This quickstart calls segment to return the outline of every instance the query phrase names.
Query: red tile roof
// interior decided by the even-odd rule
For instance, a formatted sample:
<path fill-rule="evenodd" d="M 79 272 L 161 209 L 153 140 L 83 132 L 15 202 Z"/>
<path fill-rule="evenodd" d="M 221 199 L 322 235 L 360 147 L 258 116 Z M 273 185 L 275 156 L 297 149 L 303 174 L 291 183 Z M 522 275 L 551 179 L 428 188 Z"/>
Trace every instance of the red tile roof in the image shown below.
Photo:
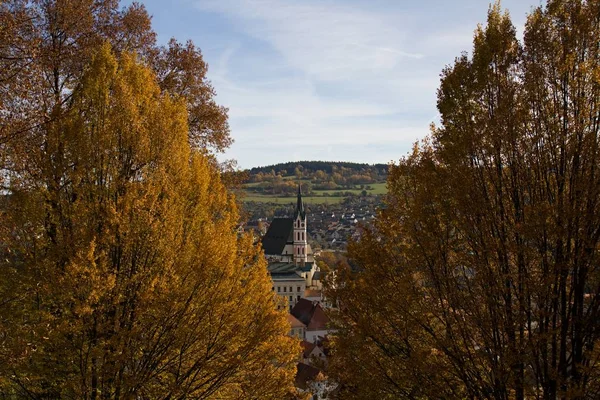
<path fill-rule="evenodd" d="M 322 330 L 326 329 L 329 319 L 319 304 L 315 308 L 310 321 L 308 325 L 307 324 L 307 329 L 312 330 Z"/>
<path fill-rule="evenodd" d="M 320 330 L 325 329 L 329 319 L 318 302 L 313 302 L 306 299 L 300 299 L 296 304 L 291 311 L 291 314 L 307 326 L 308 330 Z"/>
<path fill-rule="evenodd" d="M 304 293 L 304 297 L 321 297 L 322 292 L 321 290 L 307 289 L 306 289 Z"/>

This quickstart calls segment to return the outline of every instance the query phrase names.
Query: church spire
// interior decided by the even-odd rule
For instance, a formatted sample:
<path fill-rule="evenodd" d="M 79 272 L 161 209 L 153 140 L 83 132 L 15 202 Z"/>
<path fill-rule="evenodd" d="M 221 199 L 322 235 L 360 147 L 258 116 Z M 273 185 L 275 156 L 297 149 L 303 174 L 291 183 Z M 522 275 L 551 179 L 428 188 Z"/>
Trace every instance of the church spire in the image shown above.
<path fill-rule="evenodd" d="M 296 209 L 294 214 L 293 229 L 294 262 L 298 265 L 302 265 L 308 260 L 307 231 L 306 213 L 302 199 L 302 194 L 300 185 L 298 185 L 297 204 Z"/>
<path fill-rule="evenodd" d="M 302 199 L 301 185 L 299 184 L 298 186 L 297 203 L 296 209 L 294 215 L 294 219 L 295 219 L 299 216 L 303 219 L 305 219 L 305 215 L 306 215 L 303 202 Z"/>

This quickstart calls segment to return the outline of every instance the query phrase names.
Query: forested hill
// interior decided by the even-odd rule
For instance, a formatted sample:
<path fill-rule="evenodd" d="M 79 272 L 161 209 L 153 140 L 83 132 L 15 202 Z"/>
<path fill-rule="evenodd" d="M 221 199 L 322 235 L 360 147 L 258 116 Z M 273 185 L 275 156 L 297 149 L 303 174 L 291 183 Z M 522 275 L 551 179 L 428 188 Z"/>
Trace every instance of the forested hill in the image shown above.
<path fill-rule="evenodd" d="M 300 161 L 283 163 L 264 167 L 251 168 L 248 172 L 247 180 L 244 186 L 247 200 L 266 200 L 271 201 L 273 196 L 279 197 L 294 196 L 300 182 L 304 194 L 326 200 L 333 196 L 337 199 L 353 195 L 385 194 L 385 184 L 387 177 L 388 164 L 367 164 L 344 162 L 310 161 Z"/>
<path fill-rule="evenodd" d="M 314 173 L 321 170 L 327 174 L 331 174 L 336 171 L 342 171 L 344 170 L 355 173 L 374 173 L 380 176 L 387 176 L 388 164 L 374 164 L 343 162 L 321 161 L 294 161 L 267 166 L 250 168 L 249 172 L 251 176 L 259 173 L 266 174 L 272 174 L 284 176 L 294 175 L 299 171 L 303 173 Z"/>

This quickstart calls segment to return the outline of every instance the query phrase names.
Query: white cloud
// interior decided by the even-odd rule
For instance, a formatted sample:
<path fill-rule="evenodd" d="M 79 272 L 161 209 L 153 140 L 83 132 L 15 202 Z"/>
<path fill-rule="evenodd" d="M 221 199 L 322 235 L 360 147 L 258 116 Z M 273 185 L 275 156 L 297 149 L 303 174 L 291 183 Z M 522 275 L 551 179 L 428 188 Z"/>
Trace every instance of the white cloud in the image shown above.
<path fill-rule="evenodd" d="M 384 162 L 398 158 L 410 150 L 412 143 L 428 134 L 430 122 L 438 120 L 435 114 L 436 92 L 441 70 L 463 51 L 470 51 L 476 21 L 485 22 L 486 4 L 473 0 L 482 15 L 468 15 L 466 19 L 448 17 L 437 21 L 424 11 L 428 6 L 401 9 L 400 4 L 391 0 L 385 7 L 373 7 L 371 2 L 356 3 L 345 0 L 193 0 L 195 8 L 204 14 L 216 14 L 229 20 L 238 40 L 227 44 L 208 73 L 218 93 L 218 101 L 229 108 L 232 133 L 236 142 L 224 158 L 237 158 L 242 168 L 294 159 L 332 159 L 371 162 Z"/>
<path fill-rule="evenodd" d="M 318 80 L 337 80 L 350 79 L 367 71 L 392 69 L 405 59 L 418 59 L 423 57 L 422 53 L 409 51 L 402 48 L 406 34 L 396 26 L 401 26 L 401 20 L 396 20 L 397 24 L 391 24 L 384 18 L 385 14 L 372 12 L 368 10 L 344 6 L 342 2 L 320 1 L 248 0 L 203 0 L 195 4 L 200 10 L 220 13 L 229 16 L 241 30 L 257 39 L 266 41 L 278 51 L 291 67 L 303 71 Z"/>

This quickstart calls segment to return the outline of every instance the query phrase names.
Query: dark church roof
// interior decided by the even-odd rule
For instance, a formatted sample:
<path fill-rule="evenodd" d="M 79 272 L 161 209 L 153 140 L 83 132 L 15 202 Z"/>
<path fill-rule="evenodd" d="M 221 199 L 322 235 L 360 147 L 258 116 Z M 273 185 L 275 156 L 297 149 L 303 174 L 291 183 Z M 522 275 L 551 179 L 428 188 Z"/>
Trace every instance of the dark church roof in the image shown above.
<path fill-rule="evenodd" d="M 265 255 L 282 255 L 285 247 L 287 243 L 293 243 L 294 221 L 300 214 L 301 219 L 306 219 L 306 213 L 302 199 L 302 195 L 300 186 L 298 186 L 297 204 L 294 214 L 294 218 L 274 218 L 267 232 L 262 240 L 262 245 Z"/>
<path fill-rule="evenodd" d="M 281 255 L 287 242 L 293 243 L 293 222 L 295 221 L 291 218 L 274 218 L 267 232 L 262 240 L 262 246 L 265 254 L 270 255 Z"/>
<path fill-rule="evenodd" d="M 275 275 L 294 273 L 297 271 L 305 272 L 309 272 L 312 268 L 313 262 L 306 262 L 302 265 L 299 266 L 294 263 L 284 262 L 274 262 L 269 264 L 267 268 L 269 272 L 272 276 Z"/>

